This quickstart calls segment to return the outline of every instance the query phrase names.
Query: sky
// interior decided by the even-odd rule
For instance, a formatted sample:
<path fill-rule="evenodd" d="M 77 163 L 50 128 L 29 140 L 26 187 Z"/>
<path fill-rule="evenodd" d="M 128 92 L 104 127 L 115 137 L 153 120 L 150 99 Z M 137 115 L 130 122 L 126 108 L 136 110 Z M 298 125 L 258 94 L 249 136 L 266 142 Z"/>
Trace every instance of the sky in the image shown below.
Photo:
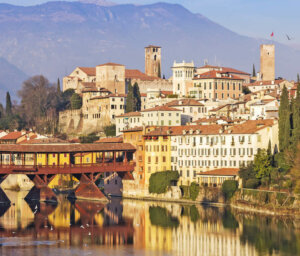
<path fill-rule="evenodd" d="M 216 22 L 240 34 L 256 38 L 270 38 L 271 33 L 274 32 L 274 40 L 300 49 L 300 29 L 298 28 L 300 24 L 300 17 L 299 13 L 300 7 L 300 0 L 111 0 L 114 2 L 120 4 L 130 3 L 139 4 L 151 4 L 159 1 L 162 2 L 177 3 L 182 5 L 194 13 L 199 13 Z M 50 1 L 44 0 L 0 0 L 0 3 L 8 3 L 18 5 L 33 5 Z M 288 40 L 286 35 L 288 35 L 292 40 Z"/>

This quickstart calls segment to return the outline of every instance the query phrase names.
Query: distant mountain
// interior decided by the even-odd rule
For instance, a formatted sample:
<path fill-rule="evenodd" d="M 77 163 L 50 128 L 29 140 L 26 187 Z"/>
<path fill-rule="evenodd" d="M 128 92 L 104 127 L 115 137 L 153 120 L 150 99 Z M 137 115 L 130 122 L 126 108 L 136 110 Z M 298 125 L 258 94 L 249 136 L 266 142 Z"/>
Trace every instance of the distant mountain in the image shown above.
<path fill-rule="evenodd" d="M 3 58 L 0 57 L 0 102 L 4 103 L 5 102 L 6 92 L 9 91 L 13 100 L 17 100 L 17 91 L 24 80 L 26 80 L 28 77 L 25 73 L 9 62 Z"/>
<path fill-rule="evenodd" d="M 138 68 L 144 71 L 144 46 L 151 44 L 157 44 L 162 46 L 162 73 L 168 76 L 172 74 L 170 69 L 174 60 L 181 61 L 187 61 L 194 60 L 197 65 L 202 65 L 205 58 L 212 64 L 217 64 L 234 67 L 251 73 L 253 62 L 259 70 L 259 47 L 261 43 L 267 41 L 245 37 L 231 31 L 199 14 L 194 14 L 181 6 L 176 4 L 159 3 L 150 5 L 119 5 L 107 6 L 78 2 L 50 2 L 41 5 L 26 7 L 14 6 L 6 4 L 0 4 L 0 55 L 29 75 L 43 74 L 53 81 L 60 77 L 68 74 L 77 66 L 94 66 L 108 61 L 123 63 L 129 68 Z M 281 44 L 276 44 L 276 62 L 277 76 L 283 76 L 290 79 L 295 77 L 298 72 L 298 63 L 300 59 L 300 52 Z M 0 83 L 4 84 L 8 81 L 0 79 Z"/>
<path fill-rule="evenodd" d="M 116 5 L 115 3 L 105 0 L 79 0 L 79 2 L 83 3 L 87 3 L 94 4 L 102 6 L 111 6 Z"/>

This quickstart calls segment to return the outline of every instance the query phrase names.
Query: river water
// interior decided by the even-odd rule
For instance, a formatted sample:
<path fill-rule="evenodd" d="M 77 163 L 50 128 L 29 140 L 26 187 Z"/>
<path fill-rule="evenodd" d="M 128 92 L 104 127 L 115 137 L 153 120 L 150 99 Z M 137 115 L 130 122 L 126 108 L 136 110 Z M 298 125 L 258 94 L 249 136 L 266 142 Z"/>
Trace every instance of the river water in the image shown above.
<path fill-rule="evenodd" d="M 222 207 L 216 207 L 197 205 L 182 205 L 178 204 L 132 200 L 112 199 L 110 203 L 105 204 L 89 201 L 76 201 L 71 203 L 66 197 L 60 195 L 58 205 L 52 205 L 35 202 L 29 204 L 23 199 L 27 192 L 15 192 L 5 191 L 12 203 L 11 206 L 0 204 L 0 255 L 9 255 L 14 256 L 23 255 L 44 256 L 55 255 L 70 256 L 105 255 L 124 256 L 133 255 L 137 256 L 194 255 L 205 256 L 226 255 L 230 256 L 273 255 L 300 255 L 300 224 L 292 220 L 271 218 L 252 214 L 241 214 Z"/>

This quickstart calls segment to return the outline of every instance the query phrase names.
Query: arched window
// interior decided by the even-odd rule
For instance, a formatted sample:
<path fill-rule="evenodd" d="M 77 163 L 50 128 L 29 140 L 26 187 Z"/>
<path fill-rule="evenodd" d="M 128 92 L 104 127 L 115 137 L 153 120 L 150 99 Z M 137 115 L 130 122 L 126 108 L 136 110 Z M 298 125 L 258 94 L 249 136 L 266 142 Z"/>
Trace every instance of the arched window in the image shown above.
<path fill-rule="evenodd" d="M 156 62 L 157 57 L 158 56 L 154 55 L 154 59 Z"/>

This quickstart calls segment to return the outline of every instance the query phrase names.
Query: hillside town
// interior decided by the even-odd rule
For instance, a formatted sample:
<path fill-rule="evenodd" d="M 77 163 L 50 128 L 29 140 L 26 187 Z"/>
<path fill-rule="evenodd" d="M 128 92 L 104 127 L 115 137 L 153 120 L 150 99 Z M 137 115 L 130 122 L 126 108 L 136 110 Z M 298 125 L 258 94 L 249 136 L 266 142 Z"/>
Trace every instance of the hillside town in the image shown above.
<path fill-rule="evenodd" d="M 247 183 L 240 170 L 254 169 L 257 156 L 263 157 L 267 154 L 274 158 L 285 147 L 280 140 L 280 107 L 283 95 L 286 95 L 288 102 L 293 101 L 299 96 L 298 82 L 290 81 L 275 75 L 275 45 L 260 45 L 260 72 L 256 73 L 254 65 L 252 74 L 230 67 L 213 66 L 207 63 L 203 66 L 197 68 L 192 61 L 188 62 L 175 60 L 171 68 L 172 76 L 167 79 L 162 75 L 162 47 L 150 45 L 145 48 L 145 72 L 135 69 L 127 69 L 124 64 L 112 63 L 101 64 L 95 67 L 77 67 L 67 76 L 63 77 L 62 94 L 70 94 L 71 107 L 59 111 L 56 134 L 35 131 L 34 129 L 17 131 L 2 130 L 0 134 L 0 144 L 17 144 L 27 152 L 28 145 L 42 146 L 47 145 L 52 148 L 42 157 L 39 153 L 31 158 L 22 154 L 18 147 L 12 154 L 1 154 L 1 164 L 31 165 L 30 161 L 38 165 L 56 166 L 78 164 L 90 165 L 123 159 L 135 165 L 134 169 L 123 175 L 110 171 L 101 176 L 101 183 L 107 194 L 141 198 L 151 196 L 150 179 L 157 173 L 178 172 L 178 178 L 172 179 L 171 193 L 161 196 L 170 199 L 181 199 L 184 195 L 184 187 L 190 188 L 192 185 L 216 188 L 221 188 L 224 182 L 228 180 L 236 181 L 238 187 L 247 187 L 267 186 L 272 188 L 272 179 L 270 171 L 262 176 L 256 175 Z M 69 153 L 60 150 L 65 147 L 85 142 L 107 146 L 107 152 L 86 150 Z M 11 174 L 3 183 L 1 187 L 31 187 L 30 177 L 23 175 L 17 179 Z M 79 178 L 69 178 L 65 175 L 61 175 L 47 184 L 53 189 L 71 181 L 78 182 Z M 124 155 L 128 148 L 121 154 L 115 152 L 111 156 L 108 149 L 130 144 L 136 151 L 131 157 Z M 289 189 L 298 185 L 291 185 L 284 177 L 281 188 Z M 273 168 L 271 161 L 266 168 Z"/>

